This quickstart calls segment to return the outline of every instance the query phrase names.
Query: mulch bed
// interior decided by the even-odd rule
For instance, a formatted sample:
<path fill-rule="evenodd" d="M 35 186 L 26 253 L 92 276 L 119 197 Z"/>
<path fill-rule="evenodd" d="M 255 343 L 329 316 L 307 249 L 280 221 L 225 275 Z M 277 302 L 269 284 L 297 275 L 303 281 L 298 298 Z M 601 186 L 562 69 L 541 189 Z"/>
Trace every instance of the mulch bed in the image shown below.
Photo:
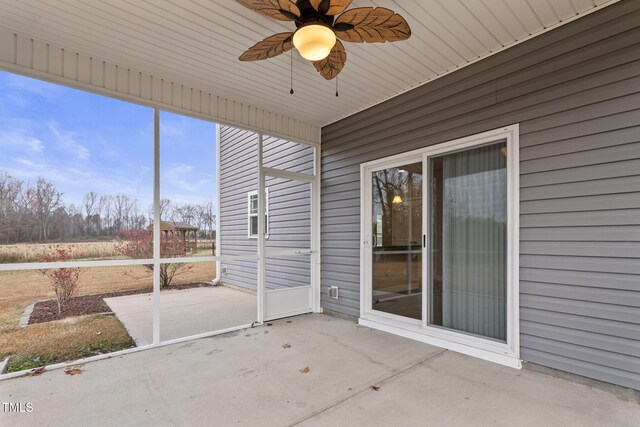
<path fill-rule="evenodd" d="M 149 293 L 153 291 L 151 287 L 115 292 L 72 297 L 66 304 L 59 316 L 56 300 L 48 300 L 37 302 L 31 315 L 29 320 L 29 324 L 37 324 L 72 317 L 94 314 L 113 313 L 103 299 L 107 298 Z M 170 290 L 178 290 L 211 286 L 211 283 L 201 282 L 188 283 L 190 284 L 171 285 L 161 291 Z"/>

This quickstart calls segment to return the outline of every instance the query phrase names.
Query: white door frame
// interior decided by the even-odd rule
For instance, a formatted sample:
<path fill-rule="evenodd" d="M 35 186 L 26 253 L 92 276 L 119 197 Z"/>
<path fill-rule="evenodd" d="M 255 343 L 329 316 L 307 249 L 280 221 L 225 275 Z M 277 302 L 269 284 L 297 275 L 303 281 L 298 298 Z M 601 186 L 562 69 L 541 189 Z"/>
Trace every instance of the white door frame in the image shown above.
<path fill-rule="evenodd" d="M 288 171 L 264 166 L 263 146 L 264 134 L 258 133 L 258 163 L 257 167 L 258 175 L 258 221 L 257 252 L 258 258 L 257 291 L 257 321 L 261 323 L 270 320 L 312 312 L 320 312 L 320 216 L 320 180 L 321 150 L 318 145 L 295 141 L 290 142 L 306 145 L 313 149 L 313 174 Z M 291 248 L 266 249 L 265 233 L 265 213 L 266 209 L 265 184 L 266 177 L 273 177 L 301 182 L 309 183 L 311 187 L 311 210 L 310 245 L 309 249 Z M 272 290 L 268 290 L 266 286 L 266 255 L 283 256 L 310 257 L 310 281 L 309 285 Z"/>
<path fill-rule="evenodd" d="M 519 125 L 517 124 L 393 156 L 361 164 L 361 243 L 360 324 L 383 330 L 455 351 L 516 368 L 521 368 L 519 334 Z M 372 309 L 372 292 L 371 288 L 372 268 L 372 250 L 371 221 L 372 215 L 371 172 L 410 163 L 422 161 L 423 167 L 423 240 L 426 233 L 428 222 L 427 184 L 428 170 L 428 158 L 434 156 L 496 142 L 505 139 L 507 143 L 507 319 L 506 343 L 428 325 L 426 313 L 427 309 L 427 251 L 423 244 L 422 266 L 423 272 L 423 313 L 421 321 L 378 311 Z"/>

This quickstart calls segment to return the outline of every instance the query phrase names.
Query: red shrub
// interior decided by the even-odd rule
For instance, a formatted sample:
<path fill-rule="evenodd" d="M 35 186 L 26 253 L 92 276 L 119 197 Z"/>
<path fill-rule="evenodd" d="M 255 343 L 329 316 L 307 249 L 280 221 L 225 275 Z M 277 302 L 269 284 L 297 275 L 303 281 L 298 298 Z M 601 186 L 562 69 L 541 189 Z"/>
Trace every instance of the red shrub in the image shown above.
<path fill-rule="evenodd" d="M 55 293 L 58 306 L 58 314 L 60 314 L 66 303 L 76 292 L 78 285 L 80 272 L 80 268 L 57 268 L 55 269 L 45 269 L 41 270 L 42 274 L 50 278 L 53 289 Z M 40 257 L 40 262 L 66 262 L 71 261 L 71 254 L 67 250 L 60 248 L 52 248 L 51 252 L 45 254 Z"/>

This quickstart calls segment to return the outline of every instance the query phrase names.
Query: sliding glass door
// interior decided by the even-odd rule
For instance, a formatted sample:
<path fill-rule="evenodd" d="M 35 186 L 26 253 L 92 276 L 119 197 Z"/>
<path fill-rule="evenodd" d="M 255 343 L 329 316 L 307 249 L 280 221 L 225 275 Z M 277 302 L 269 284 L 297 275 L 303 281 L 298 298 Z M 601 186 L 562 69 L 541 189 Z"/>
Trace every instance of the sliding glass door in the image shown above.
<path fill-rule="evenodd" d="M 439 346 L 443 340 L 489 350 L 503 357 L 513 357 L 517 352 L 517 151 L 515 144 L 517 126 L 506 128 L 362 165 L 363 199 L 362 295 L 361 320 L 365 324 L 381 327 L 386 330 L 399 327 L 398 333 L 431 336 Z"/>
<path fill-rule="evenodd" d="M 390 167 L 371 172 L 371 193 L 372 207 L 371 211 L 372 249 L 372 309 L 418 320 L 422 319 L 422 219 L 423 205 L 422 188 L 423 180 L 422 161 Z"/>
<path fill-rule="evenodd" d="M 428 228 L 427 233 L 429 245 L 428 258 L 428 324 L 461 332 L 504 341 L 506 333 L 507 177 L 506 170 L 506 142 L 498 143 L 428 158 L 429 181 L 428 202 Z"/>

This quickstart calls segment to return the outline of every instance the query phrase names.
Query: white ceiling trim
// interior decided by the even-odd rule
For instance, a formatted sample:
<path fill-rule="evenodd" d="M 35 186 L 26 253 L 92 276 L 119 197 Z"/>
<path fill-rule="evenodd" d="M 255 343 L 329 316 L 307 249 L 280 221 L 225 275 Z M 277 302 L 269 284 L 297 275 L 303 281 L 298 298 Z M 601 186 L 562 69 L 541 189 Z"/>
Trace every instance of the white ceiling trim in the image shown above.
<path fill-rule="evenodd" d="M 311 145 L 318 145 L 320 141 L 320 127 L 285 115 L 269 111 L 235 99 L 171 79 L 137 70 L 130 67 L 78 51 L 72 48 L 58 45 L 5 28 L 0 27 L 0 69 L 84 90 L 143 105 L 266 134 Z"/>

